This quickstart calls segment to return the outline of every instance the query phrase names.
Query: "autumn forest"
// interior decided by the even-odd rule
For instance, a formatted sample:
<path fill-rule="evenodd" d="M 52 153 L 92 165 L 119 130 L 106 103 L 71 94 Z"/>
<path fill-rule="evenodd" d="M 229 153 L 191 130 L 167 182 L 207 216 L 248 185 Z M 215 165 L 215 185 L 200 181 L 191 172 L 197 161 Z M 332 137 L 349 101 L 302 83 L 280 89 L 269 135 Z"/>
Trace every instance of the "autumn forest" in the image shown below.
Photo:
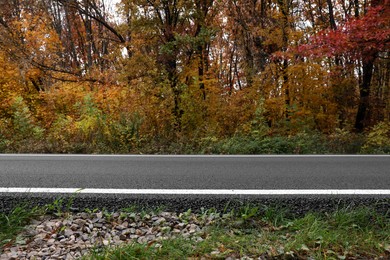
<path fill-rule="evenodd" d="M 0 0 L 0 153 L 219 153 L 261 154 L 266 153 L 390 153 L 390 0 L 117 0 Z"/>

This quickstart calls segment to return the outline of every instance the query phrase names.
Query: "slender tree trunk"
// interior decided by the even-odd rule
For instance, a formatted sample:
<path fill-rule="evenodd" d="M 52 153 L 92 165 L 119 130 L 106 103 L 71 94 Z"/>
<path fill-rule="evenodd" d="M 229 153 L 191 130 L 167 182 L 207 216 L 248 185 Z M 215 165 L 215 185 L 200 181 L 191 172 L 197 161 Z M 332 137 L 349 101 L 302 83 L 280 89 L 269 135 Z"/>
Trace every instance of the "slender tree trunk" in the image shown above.
<path fill-rule="evenodd" d="M 334 16 L 333 5 L 332 0 L 327 0 L 328 7 L 329 13 L 329 19 L 330 25 L 332 30 L 336 30 L 337 28 L 337 27 Z"/>
<path fill-rule="evenodd" d="M 372 53 L 363 58 L 363 66 L 362 64 L 363 75 L 362 80 L 359 86 L 359 100 L 358 111 L 356 117 L 355 124 L 355 128 L 357 132 L 363 132 L 368 124 L 369 122 L 371 113 L 370 112 L 370 91 L 374 65 L 375 55 L 376 54 Z"/>
<path fill-rule="evenodd" d="M 355 130 L 358 132 L 363 132 L 368 125 L 370 121 L 371 117 L 370 104 L 370 93 L 372 76 L 373 76 L 374 63 L 378 53 L 374 51 L 368 51 L 362 54 L 362 80 L 359 86 L 359 101 L 358 110 L 356 115 L 355 126 Z M 384 4 L 384 0 L 371 0 L 371 6 L 374 7 Z"/>
<path fill-rule="evenodd" d="M 289 120 L 290 116 L 290 109 L 291 103 L 289 86 L 288 67 L 288 62 L 287 58 L 283 58 L 282 64 L 283 86 L 285 98 L 285 114 L 286 120 Z M 288 46 L 288 42 L 289 34 L 288 29 L 289 31 L 289 24 L 288 20 L 289 10 L 289 4 L 284 0 L 279 0 L 278 2 L 283 16 L 282 19 L 282 30 L 283 44 L 282 51 L 286 51 Z"/>

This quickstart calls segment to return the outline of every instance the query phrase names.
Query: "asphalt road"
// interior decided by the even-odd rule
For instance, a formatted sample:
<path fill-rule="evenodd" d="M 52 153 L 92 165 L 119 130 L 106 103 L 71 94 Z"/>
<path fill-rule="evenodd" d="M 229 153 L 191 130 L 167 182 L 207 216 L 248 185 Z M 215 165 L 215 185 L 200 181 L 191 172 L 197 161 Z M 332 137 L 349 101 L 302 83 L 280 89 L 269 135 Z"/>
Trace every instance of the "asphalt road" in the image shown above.
<path fill-rule="evenodd" d="M 375 205 L 384 211 L 390 209 L 390 156 L 150 156 L 60 155 L 0 155 L 0 211 L 11 210 L 12 206 L 27 198 L 30 204 L 39 204 L 52 201 L 54 194 L 15 194 L 3 191 L 8 188 L 72 188 L 95 189 L 157 189 L 168 190 L 172 189 L 189 190 L 338 190 L 384 190 L 386 195 L 365 197 L 359 196 L 345 196 L 341 198 L 345 203 Z M 173 196 L 163 195 L 121 194 L 107 195 L 96 193 L 78 197 L 75 202 L 80 208 L 91 207 L 120 208 L 130 204 L 155 205 L 163 204 L 173 209 L 212 207 L 218 206 L 222 208 L 231 201 L 227 195 L 204 196 L 180 195 Z M 277 203 L 295 207 L 297 212 L 340 206 L 340 198 L 333 196 L 324 197 L 311 194 L 310 196 L 284 196 L 280 199 L 273 196 L 249 196 L 251 200 L 261 200 L 261 203 Z M 238 195 L 240 200 L 248 197 Z"/>
<path fill-rule="evenodd" d="M 0 187 L 39 187 L 62 188 L 106 188 L 129 189 L 390 189 L 390 156 L 110 156 L 38 155 L 0 155 Z"/>

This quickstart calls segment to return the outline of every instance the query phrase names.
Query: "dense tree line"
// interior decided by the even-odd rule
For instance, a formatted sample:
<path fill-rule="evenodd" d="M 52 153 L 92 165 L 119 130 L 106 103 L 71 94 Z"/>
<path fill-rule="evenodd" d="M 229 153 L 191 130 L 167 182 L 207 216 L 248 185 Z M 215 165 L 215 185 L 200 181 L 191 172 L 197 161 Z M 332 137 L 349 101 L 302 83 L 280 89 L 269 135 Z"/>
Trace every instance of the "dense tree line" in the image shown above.
<path fill-rule="evenodd" d="M 236 136 L 255 136 L 260 139 L 272 136 L 290 136 L 310 132 L 330 136 L 340 132 L 378 136 L 386 145 L 390 138 L 390 55 L 390 2 L 385 0 L 122 0 L 114 6 L 110 0 L 0 0 L 0 121 L 0 149 L 17 151 L 38 142 L 37 150 L 58 152 L 83 151 L 83 143 L 96 144 L 97 151 L 131 151 L 134 147 L 159 140 L 183 142 L 187 140 L 219 140 Z"/>

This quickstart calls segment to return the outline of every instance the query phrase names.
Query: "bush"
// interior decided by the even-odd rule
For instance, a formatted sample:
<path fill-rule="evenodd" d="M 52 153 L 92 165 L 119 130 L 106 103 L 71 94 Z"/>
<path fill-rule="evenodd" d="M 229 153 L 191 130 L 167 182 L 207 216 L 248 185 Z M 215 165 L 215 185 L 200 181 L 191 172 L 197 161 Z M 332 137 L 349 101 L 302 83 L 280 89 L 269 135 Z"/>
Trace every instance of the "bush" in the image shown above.
<path fill-rule="evenodd" d="M 379 154 L 390 154 L 390 122 L 381 122 L 371 128 L 373 129 L 369 132 L 365 143 L 363 147 L 362 148 L 362 153 Z"/>
<path fill-rule="evenodd" d="M 236 136 L 224 139 L 217 142 L 208 143 L 207 151 L 211 153 L 222 154 L 333 154 L 356 153 L 360 150 L 363 140 L 361 136 L 350 134 L 349 139 L 346 134 L 338 134 L 329 137 L 326 135 L 316 132 L 312 132 L 310 133 L 301 133 L 291 136 L 267 136 L 263 137 L 245 136 Z"/>
<path fill-rule="evenodd" d="M 365 137 L 361 134 L 359 134 L 353 133 L 349 131 L 341 129 L 336 129 L 336 131 L 332 134 L 327 137 L 327 143 L 329 151 L 334 154 L 355 154 L 359 153 L 365 140 L 364 141 Z"/>
<path fill-rule="evenodd" d="M 21 96 L 17 96 L 12 102 L 10 118 L 1 119 L 0 125 L 1 129 L 0 134 L 0 149 L 4 152 L 45 152 L 44 138 L 45 130 L 38 125 L 25 101 Z"/>

